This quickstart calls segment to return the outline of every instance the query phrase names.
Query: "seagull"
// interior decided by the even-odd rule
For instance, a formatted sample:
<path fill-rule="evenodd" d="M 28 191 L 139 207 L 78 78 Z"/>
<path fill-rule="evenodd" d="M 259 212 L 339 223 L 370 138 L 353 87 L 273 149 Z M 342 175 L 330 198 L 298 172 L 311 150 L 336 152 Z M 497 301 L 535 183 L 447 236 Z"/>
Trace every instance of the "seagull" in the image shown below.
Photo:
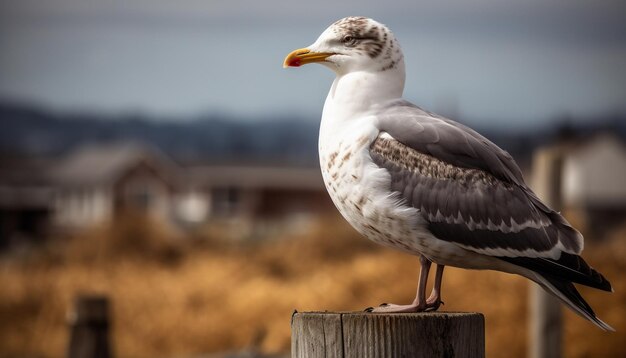
<path fill-rule="evenodd" d="M 325 186 L 339 212 L 357 231 L 374 242 L 418 256 L 421 267 L 416 296 L 411 305 L 384 304 L 367 310 L 373 312 L 412 312 L 435 311 L 441 306 L 441 285 L 445 266 L 484 270 L 489 269 L 523 276 L 535 282 L 574 311 L 604 330 L 614 330 L 597 316 L 572 283 L 612 292 L 611 284 L 605 277 L 586 263 L 580 255 L 583 248 L 583 237 L 565 218 L 542 202 L 525 183 L 518 165 L 509 154 L 475 131 L 459 123 L 422 109 L 402 98 L 405 81 L 405 64 L 402 50 L 393 33 L 383 24 L 365 17 L 346 17 L 330 25 L 311 46 L 293 51 L 286 56 L 282 67 L 298 67 L 311 63 L 319 63 L 331 69 L 336 75 L 324 104 L 319 135 L 319 158 Z M 426 285 L 431 264 L 436 263 L 435 281 L 430 296 L 426 298 Z"/>

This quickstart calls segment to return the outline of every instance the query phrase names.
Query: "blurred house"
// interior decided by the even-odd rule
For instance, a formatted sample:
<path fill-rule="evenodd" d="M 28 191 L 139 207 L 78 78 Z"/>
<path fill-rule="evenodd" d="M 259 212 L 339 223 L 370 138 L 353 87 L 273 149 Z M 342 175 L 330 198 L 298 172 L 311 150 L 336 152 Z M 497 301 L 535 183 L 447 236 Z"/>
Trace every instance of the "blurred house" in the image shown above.
<path fill-rule="evenodd" d="M 535 155 L 535 160 L 542 160 L 560 166 L 561 170 L 554 180 L 559 180 L 560 194 L 560 206 L 585 229 L 601 232 L 608 230 L 614 225 L 621 223 L 626 216 L 626 145 L 619 137 L 610 133 L 600 133 L 584 140 L 567 140 L 539 149 Z"/>
<path fill-rule="evenodd" d="M 565 207 L 580 211 L 586 220 L 586 226 L 598 232 L 604 232 L 616 224 L 622 223 L 626 215 L 626 145 L 617 137 L 610 134 L 601 134 L 573 149 L 571 153 L 564 158 L 563 165 L 563 194 Z"/>
<path fill-rule="evenodd" d="M 319 216 L 336 212 L 332 203 L 325 190 L 319 168 L 278 166 L 238 165 L 234 166 L 203 166 L 193 167 L 186 170 L 185 188 L 181 190 L 177 200 L 176 215 L 178 222 L 186 226 L 203 224 L 218 225 L 220 235 L 234 239 L 248 239 L 268 237 L 293 230 L 302 232 Z"/>
<path fill-rule="evenodd" d="M 278 166 L 203 166 L 189 169 L 187 175 L 187 184 L 193 187 L 192 193 L 202 193 L 207 204 L 206 215 L 215 218 L 238 217 L 245 217 L 253 219 L 266 219 L 318 214 L 330 209 L 332 204 L 325 191 L 319 168 L 282 167 Z"/>
<path fill-rule="evenodd" d="M 48 175 L 50 164 L 45 161 L 22 157 L 11 157 L 1 156 L 0 161 L 0 249 L 14 243 L 26 241 L 30 242 L 40 240 L 44 237 L 49 228 L 52 207 L 53 189 Z"/>
<path fill-rule="evenodd" d="M 177 166 L 159 151 L 150 146 L 134 143 L 125 143 L 121 144 L 95 145 L 80 148 L 58 163 L 51 175 L 54 181 L 55 191 L 53 220 L 56 225 L 64 227 L 84 227 L 112 221 L 116 217 L 130 211 L 140 212 L 158 219 L 167 219 L 171 211 L 172 199 L 177 187 Z"/>
<path fill-rule="evenodd" d="M 257 222 L 285 223 L 314 217 L 329 211 L 333 206 L 325 191 L 319 168 L 280 166 L 241 166 L 209 165 L 189 167 L 180 166 L 159 150 L 151 146 L 137 143 L 114 143 L 110 144 L 93 144 L 78 148 L 62 159 L 34 169 L 22 164 L 19 170 L 3 171 L 0 177 L 0 226 L 4 237 L 12 236 L 20 227 L 38 238 L 51 228 L 76 229 L 112 222 L 129 213 L 141 213 L 167 224 L 187 227 L 221 221 L 236 222 L 239 226 Z"/>

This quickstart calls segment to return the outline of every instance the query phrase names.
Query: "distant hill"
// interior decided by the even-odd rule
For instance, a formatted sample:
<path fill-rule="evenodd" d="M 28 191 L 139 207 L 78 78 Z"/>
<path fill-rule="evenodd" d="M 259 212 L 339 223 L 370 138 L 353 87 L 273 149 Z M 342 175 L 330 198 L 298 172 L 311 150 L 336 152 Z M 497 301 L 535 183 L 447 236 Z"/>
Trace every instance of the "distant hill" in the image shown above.
<path fill-rule="evenodd" d="M 0 104 L 0 150 L 39 155 L 58 155 L 87 142 L 102 142 L 126 140 L 136 140 L 151 143 L 176 159 L 185 162 L 194 161 L 244 159 L 253 161 L 262 160 L 276 160 L 294 162 L 311 162 L 316 160 L 318 123 L 300 119 L 278 118 L 266 118 L 255 121 L 244 121 L 212 116 L 190 120 L 158 120 L 132 115 L 113 117 L 85 113 L 64 115 L 23 106 Z"/>
<path fill-rule="evenodd" d="M 317 119 L 272 118 L 266 117 L 248 121 L 209 115 L 193 119 L 153 119 L 138 115 L 109 116 L 89 113 L 69 113 L 61 114 L 30 106 L 7 103 L 0 103 L 0 151 L 37 155 L 57 156 L 85 143 L 136 140 L 153 144 L 180 162 L 232 161 L 267 162 L 284 162 L 309 165 L 317 162 L 317 140 L 319 123 Z M 552 128 L 530 128 L 524 131 L 491 130 L 487 128 L 475 128 L 480 132 L 511 153 L 523 166 L 533 148 L 558 136 L 585 136 L 601 130 L 611 130 L 626 138 L 626 117 L 612 116 L 585 121 L 575 120 L 562 120 L 560 125 Z"/>

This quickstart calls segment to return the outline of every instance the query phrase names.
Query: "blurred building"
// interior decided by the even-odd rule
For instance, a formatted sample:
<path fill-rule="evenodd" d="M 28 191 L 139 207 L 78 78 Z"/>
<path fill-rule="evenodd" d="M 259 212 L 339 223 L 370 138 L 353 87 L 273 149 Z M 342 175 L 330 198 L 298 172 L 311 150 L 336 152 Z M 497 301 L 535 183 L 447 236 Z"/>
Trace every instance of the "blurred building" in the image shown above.
<path fill-rule="evenodd" d="M 84 227 L 111 221 L 117 216 L 129 211 L 138 211 L 159 219 L 167 219 L 171 211 L 172 199 L 178 185 L 177 181 L 178 167 L 163 154 L 152 147 L 134 143 L 122 143 L 124 144 L 92 145 L 78 149 L 60 162 L 52 172 L 55 188 L 53 219 L 56 225 L 66 227 Z"/>
<path fill-rule="evenodd" d="M 331 203 L 326 193 L 319 169 L 313 168 L 268 166 L 205 166 L 188 168 L 186 184 L 192 188 L 191 193 L 201 193 L 206 203 L 206 216 L 217 218 L 232 217 L 265 218 L 276 218 L 320 213 L 330 208 Z M 187 217 L 192 219 L 196 215 Z"/>
<path fill-rule="evenodd" d="M 19 240 L 19 235 L 26 234 L 39 238 L 51 229 L 77 229 L 109 223 L 131 212 L 144 214 L 167 224 L 188 227 L 216 221 L 229 221 L 244 224 L 258 221 L 278 223 L 315 217 L 332 209 L 332 204 L 325 191 L 319 169 L 314 167 L 267 166 L 236 166 L 210 165 L 187 167 L 180 166 L 155 147 L 137 143 L 115 143 L 111 144 L 92 144 L 81 147 L 58 160 L 34 167 L 21 162 L 11 170 L 3 170 L 0 180 L 0 223 L 3 241 Z"/>
<path fill-rule="evenodd" d="M 50 219 L 53 208 L 51 204 L 54 192 L 49 175 L 51 163 L 38 159 L 19 157 L 11 157 L 1 156 L 0 161 L 0 249 L 19 241 L 36 241 L 41 239 L 50 228 Z"/>
<path fill-rule="evenodd" d="M 565 207 L 578 213 L 583 220 L 585 227 L 598 233 L 604 233 L 611 229 L 614 225 L 621 224 L 626 216 L 626 146 L 618 137 L 610 134 L 600 134 L 577 146 L 563 159 L 563 194 Z"/>
<path fill-rule="evenodd" d="M 560 198 L 560 205 L 563 210 L 568 212 L 569 216 L 575 218 L 579 227 L 599 233 L 605 232 L 616 224 L 620 224 L 626 216 L 626 145 L 619 137 L 610 133 L 601 133 L 582 140 L 575 140 L 569 139 L 538 149 L 534 156 L 536 161 L 542 161 L 546 163 L 558 163 L 561 171 L 555 179 L 560 181 L 557 187 L 561 187 Z"/>

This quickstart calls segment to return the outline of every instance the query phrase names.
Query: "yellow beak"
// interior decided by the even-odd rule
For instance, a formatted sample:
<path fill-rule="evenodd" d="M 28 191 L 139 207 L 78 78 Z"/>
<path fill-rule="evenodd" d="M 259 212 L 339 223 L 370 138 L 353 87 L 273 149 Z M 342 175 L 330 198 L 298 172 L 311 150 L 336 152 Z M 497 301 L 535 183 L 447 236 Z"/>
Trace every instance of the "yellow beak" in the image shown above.
<path fill-rule="evenodd" d="M 327 57 L 334 55 L 334 53 L 330 53 L 312 52 L 307 48 L 300 48 L 302 49 L 297 49 L 288 54 L 285 59 L 283 64 L 283 68 L 292 67 L 299 67 L 306 64 L 310 63 L 321 62 L 325 61 Z"/>

